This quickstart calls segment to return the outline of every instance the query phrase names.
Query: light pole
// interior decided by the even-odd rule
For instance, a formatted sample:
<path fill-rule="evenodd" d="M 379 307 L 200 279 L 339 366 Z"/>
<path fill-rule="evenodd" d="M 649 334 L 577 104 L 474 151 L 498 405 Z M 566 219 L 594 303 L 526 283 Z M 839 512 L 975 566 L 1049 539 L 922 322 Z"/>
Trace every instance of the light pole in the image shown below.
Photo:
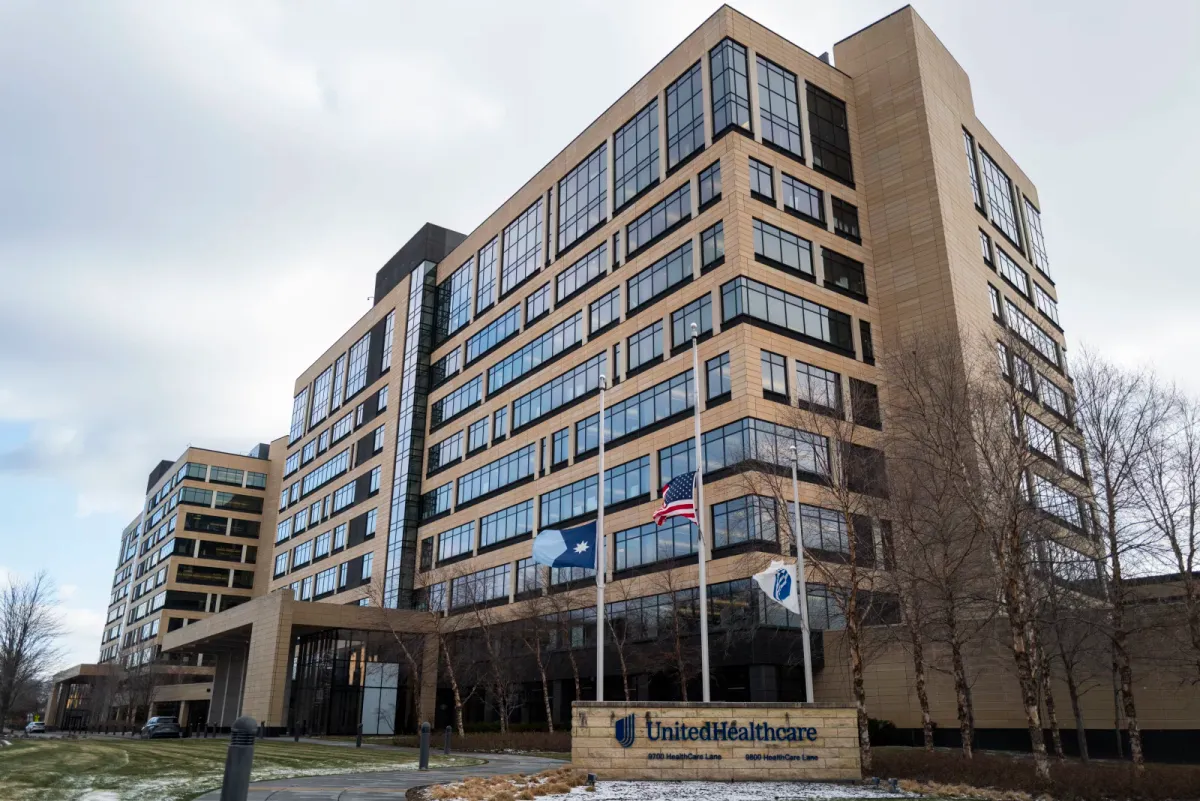
<path fill-rule="evenodd" d="M 811 638 L 808 615 L 804 549 L 800 524 L 800 508 L 798 489 L 798 452 L 794 444 L 790 446 L 791 452 L 791 469 L 793 504 L 792 528 L 796 551 L 796 568 L 798 588 L 798 596 L 801 621 L 806 701 L 811 703 L 814 699 L 811 652 Z"/>

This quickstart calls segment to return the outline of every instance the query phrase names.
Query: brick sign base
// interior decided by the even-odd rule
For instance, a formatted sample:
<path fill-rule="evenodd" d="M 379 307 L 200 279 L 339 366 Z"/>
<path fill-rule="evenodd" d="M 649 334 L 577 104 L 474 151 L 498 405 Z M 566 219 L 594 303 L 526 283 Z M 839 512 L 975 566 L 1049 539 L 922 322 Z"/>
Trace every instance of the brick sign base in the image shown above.
<path fill-rule="evenodd" d="M 655 703 L 582 701 L 573 703 L 572 764 L 606 779 L 751 781 L 756 780 L 859 780 L 861 776 L 855 707 L 816 703 Z"/>

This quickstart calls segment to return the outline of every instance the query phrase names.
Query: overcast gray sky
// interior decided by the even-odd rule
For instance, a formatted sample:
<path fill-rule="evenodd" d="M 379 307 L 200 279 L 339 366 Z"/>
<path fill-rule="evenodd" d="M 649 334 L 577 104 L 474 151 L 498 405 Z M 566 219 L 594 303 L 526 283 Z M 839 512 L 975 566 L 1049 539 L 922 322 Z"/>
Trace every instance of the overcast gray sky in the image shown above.
<path fill-rule="evenodd" d="M 374 272 L 426 220 L 468 233 L 710 13 L 716 2 L 170 2 L 53 3 L 42 0 L 0 0 L 0 568 L 26 574 L 47 566 L 63 589 L 71 662 L 95 660 L 121 529 L 137 512 L 147 473 L 160 458 L 174 459 L 189 443 L 241 452 L 286 430 L 293 378 L 369 307 Z M 1200 4 L 1190 2 L 927 1 L 915 6 L 971 76 L 977 113 L 1037 184 L 1066 333 L 1076 353 L 1084 342 L 1130 362 L 1162 360 L 1169 374 L 1199 391 L 1200 323 L 1192 312 L 1198 284 L 1192 256 L 1200 167 L 1193 136 L 1200 127 Z M 747 0 L 732 5 L 814 53 L 896 9 L 896 0 Z"/>

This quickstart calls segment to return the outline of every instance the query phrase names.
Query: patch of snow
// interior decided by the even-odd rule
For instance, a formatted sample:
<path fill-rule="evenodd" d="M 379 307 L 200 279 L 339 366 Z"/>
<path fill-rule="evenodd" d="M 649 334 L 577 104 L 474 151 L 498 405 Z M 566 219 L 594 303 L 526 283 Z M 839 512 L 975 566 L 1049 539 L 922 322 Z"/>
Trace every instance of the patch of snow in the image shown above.
<path fill-rule="evenodd" d="M 119 797 L 115 791 L 93 791 L 87 793 L 80 798 L 79 801 L 119 801 Z"/>
<path fill-rule="evenodd" d="M 853 784 L 842 784 L 811 782 L 703 782 L 598 781 L 594 792 L 588 792 L 586 787 L 576 787 L 566 794 L 540 796 L 540 801 L 770 801 L 824 799 L 896 799 L 914 797 L 904 793 L 893 793 L 883 788 Z"/>

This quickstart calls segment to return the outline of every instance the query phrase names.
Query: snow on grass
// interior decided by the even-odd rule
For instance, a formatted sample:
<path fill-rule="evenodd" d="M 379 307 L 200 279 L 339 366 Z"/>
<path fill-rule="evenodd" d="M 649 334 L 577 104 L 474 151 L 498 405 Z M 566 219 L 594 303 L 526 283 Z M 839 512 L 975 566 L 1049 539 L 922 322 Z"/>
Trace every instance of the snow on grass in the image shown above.
<path fill-rule="evenodd" d="M 904 793 L 893 793 L 883 788 L 859 785 L 810 782 L 657 782 L 635 781 L 599 781 L 593 793 L 585 787 L 575 788 L 566 794 L 541 796 L 541 801 L 776 801 L 780 799 L 894 799 L 911 797 Z"/>

